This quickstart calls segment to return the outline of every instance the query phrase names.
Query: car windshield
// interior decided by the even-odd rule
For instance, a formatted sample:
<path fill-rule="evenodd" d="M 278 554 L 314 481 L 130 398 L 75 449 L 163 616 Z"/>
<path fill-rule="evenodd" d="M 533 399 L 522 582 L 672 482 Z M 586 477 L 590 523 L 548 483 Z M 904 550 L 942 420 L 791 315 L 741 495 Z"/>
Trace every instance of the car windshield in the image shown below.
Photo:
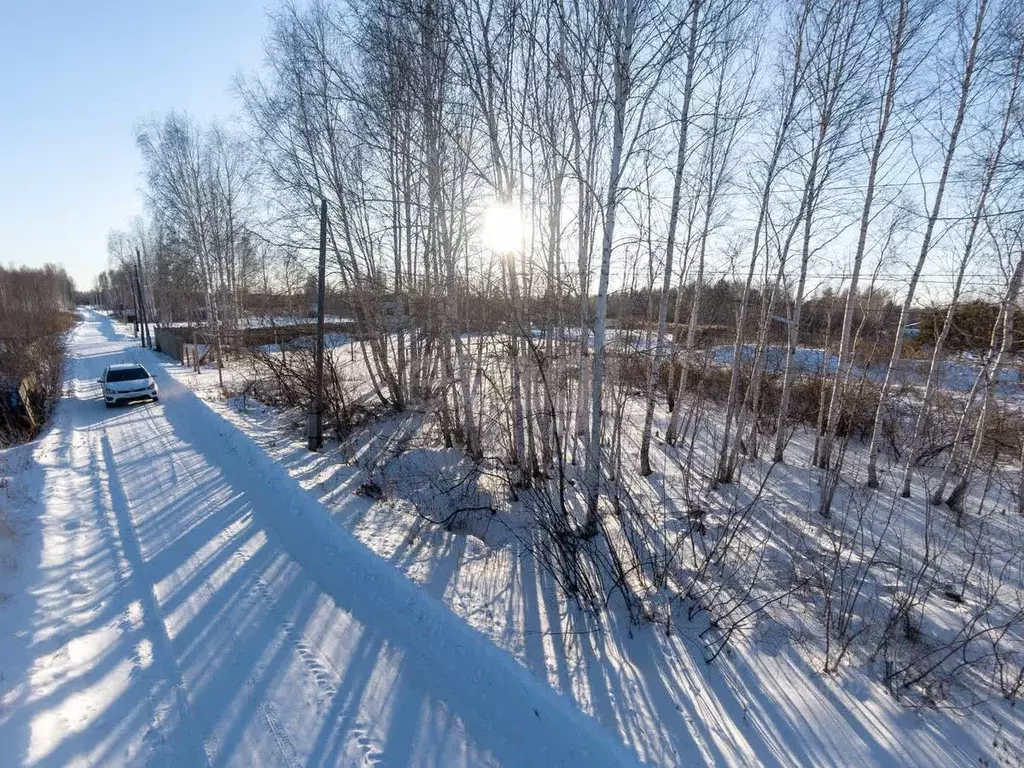
<path fill-rule="evenodd" d="M 107 372 L 107 382 L 119 382 L 146 379 L 150 375 L 142 366 L 119 369 L 112 369 Z"/>

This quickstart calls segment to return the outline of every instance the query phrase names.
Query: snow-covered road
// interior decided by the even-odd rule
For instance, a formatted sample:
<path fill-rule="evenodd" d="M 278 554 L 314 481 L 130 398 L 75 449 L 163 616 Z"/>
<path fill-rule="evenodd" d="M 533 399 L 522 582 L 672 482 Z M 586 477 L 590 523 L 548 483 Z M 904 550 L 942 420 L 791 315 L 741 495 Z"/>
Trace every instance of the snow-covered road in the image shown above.
<path fill-rule="evenodd" d="M 46 435 L 32 447 L 12 509 L 21 503 L 17 549 L 0 587 L 0 763 L 25 765 L 116 764 L 245 765 L 620 765 L 632 760 L 612 734 L 585 716 L 332 522 L 325 509 L 246 437 L 162 370 L 159 358 L 122 338 L 104 315 L 89 313 L 72 338 L 65 396 Z M 95 381 L 106 364 L 128 360 L 144 362 L 161 383 L 161 403 L 106 410 Z"/>

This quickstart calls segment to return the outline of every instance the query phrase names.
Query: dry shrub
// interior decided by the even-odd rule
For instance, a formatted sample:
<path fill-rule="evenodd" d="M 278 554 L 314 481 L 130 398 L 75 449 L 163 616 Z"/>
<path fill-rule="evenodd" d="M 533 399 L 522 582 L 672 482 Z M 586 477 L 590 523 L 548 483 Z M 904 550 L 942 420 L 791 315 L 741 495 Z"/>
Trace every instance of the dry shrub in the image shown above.
<path fill-rule="evenodd" d="M 53 406 L 61 394 L 65 355 L 64 334 L 76 323 L 76 315 L 66 312 L 17 312 L 0 315 L 0 446 L 33 439 L 44 425 Z"/>
<path fill-rule="evenodd" d="M 278 352 L 251 347 L 245 354 L 250 367 L 247 394 L 267 405 L 285 409 L 309 409 L 315 388 L 315 367 L 313 351 L 308 349 L 294 350 L 282 355 Z M 324 350 L 324 431 L 341 440 L 358 424 L 370 414 L 367 407 L 359 401 L 358 394 L 350 384 L 343 379 L 337 358 L 338 350 L 328 348 Z"/>
<path fill-rule="evenodd" d="M 879 387 L 872 383 L 863 381 L 853 383 L 843 397 L 837 432 L 838 436 L 864 440 L 869 439 L 872 433 L 879 395 Z M 817 373 L 798 377 L 793 382 L 790 405 L 790 420 L 816 426 L 824 397 L 826 408 L 831 397 L 834 378 L 830 375 Z M 777 384 L 773 383 L 771 397 L 777 397 L 781 392 L 781 379 Z M 883 421 L 883 430 L 887 425 Z M 775 414 L 778 407 L 776 403 Z"/>
<path fill-rule="evenodd" d="M 879 393 L 879 385 L 866 380 L 852 381 L 844 398 L 838 432 L 841 437 L 868 439 L 873 428 Z M 831 397 L 833 375 L 817 372 L 797 375 L 792 382 L 789 410 L 790 422 L 813 426 L 817 424 L 822 396 Z M 724 404 L 728 397 L 731 374 L 729 366 L 713 365 L 699 359 L 688 366 L 688 383 L 690 389 L 709 401 Z M 774 429 L 780 407 L 782 386 L 782 374 L 766 372 L 761 376 L 759 402 L 759 417 L 763 430 Z M 660 386 L 663 392 L 668 390 L 670 371 L 672 382 L 678 382 L 683 364 L 677 360 L 666 362 L 661 369 Z M 619 369 L 633 377 L 630 386 L 645 380 L 646 368 L 633 365 Z M 740 387 L 743 392 L 749 387 L 751 379 L 749 366 L 741 369 Z M 883 424 L 884 430 L 890 417 Z"/>
<path fill-rule="evenodd" d="M 988 457 L 1003 456 L 1018 456 L 1021 452 L 1021 441 L 1024 434 L 1024 414 L 1017 408 L 1012 405 L 993 399 L 988 410 L 984 426 L 984 431 L 981 454 Z"/>
<path fill-rule="evenodd" d="M 609 368 L 614 374 L 619 383 L 629 390 L 639 393 L 646 393 L 648 372 L 651 364 L 649 354 L 633 351 L 618 353 L 613 356 Z"/>
<path fill-rule="evenodd" d="M 727 398 L 731 374 L 729 369 L 724 366 L 712 366 L 701 360 L 690 361 L 687 367 L 689 387 L 693 390 L 701 392 L 703 396 L 714 402 L 724 403 Z M 677 383 L 683 368 L 683 362 L 679 360 L 669 360 L 664 363 L 660 372 L 659 384 L 663 391 L 668 391 L 670 373 L 671 381 Z M 742 373 L 742 385 L 749 383 L 749 374 L 745 369 Z"/>

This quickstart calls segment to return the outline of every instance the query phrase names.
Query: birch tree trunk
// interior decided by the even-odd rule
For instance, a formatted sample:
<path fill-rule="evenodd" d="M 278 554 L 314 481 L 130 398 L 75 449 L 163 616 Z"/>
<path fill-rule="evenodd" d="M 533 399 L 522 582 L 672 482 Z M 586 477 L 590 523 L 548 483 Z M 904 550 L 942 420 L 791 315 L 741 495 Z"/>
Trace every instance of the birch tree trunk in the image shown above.
<path fill-rule="evenodd" d="M 859 97 L 865 54 L 863 43 L 867 31 L 860 2 L 842 2 L 828 8 L 822 24 L 824 39 L 817 44 L 818 54 L 814 63 L 810 94 L 812 102 L 818 104 L 817 129 L 812 140 L 810 165 L 806 177 L 803 205 L 804 227 L 800 266 L 793 311 L 787 334 L 787 353 L 779 409 L 774 456 L 775 461 L 782 461 L 790 407 L 809 263 L 812 255 L 811 245 L 814 216 L 828 178 L 833 169 L 842 140 L 854 120 L 858 119 L 862 104 Z"/>
<path fill-rule="evenodd" d="M 651 436 L 655 407 L 656 386 L 663 358 L 670 291 L 683 176 L 687 152 L 687 141 L 689 133 L 690 112 L 697 56 L 697 42 L 700 20 L 701 0 L 692 0 L 690 7 L 690 30 L 687 53 L 682 107 L 680 117 L 680 131 L 674 175 L 672 197 L 669 216 L 664 270 L 658 314 L 657 339 L 647 378 L 646 408 L 640 448 L 640 474 L 645 477 L 651 474 L 650 457 Z"/>
<path fill-rule="evenodd" d="M 1011 355 L 1014 342 L 1016 308 L 1024 275 L 1024 247 L 1019 255 L 1003 300 L 1001 337 L 997 353 L 990 368 L 986 365 L 979 379 L 983 385 L 982 404 L 978 414 L 968 455 L 962 464 L 958 479 L 946 500 L 947 505 L 956 513 L 959 522 L 963 511 L 962 503 L 971 479 L 971 475 L 984 441 L 985 426 L 994 389 L 998 386 L 1000 375 L 1007 359 Z M 932 504 L 941 503 L 945 488 L 954 472 L 957 446 L 962 432 L 959 428 L 948 460 L 932 497 Z M 962 423 L 966 420 L 974 395 L 973 387 L 972 394 L 966 406 Z"/>
<path fill-rule="evenodd" d="M 919 445 L 937 380 L 941 377 L 939 370 L 945 343 L 955 318 L 961 292 L 965 272 L 970 260 L 972 242 L 969 241 L 961 260 L 961 264 L 956 277 L 953 292 L 942 327 L 934 346 L 924 391 L 907 453 L 906 463 L 903 475 L 901 497 L 910 498 L 913 468 L 917 455 Z"/>
<path fill-rule="evenodd" d="M 934 230 L 940 214 L 946 185 L 971 97 L 978 56 L 989 0 L 979 0 L 976 12 L 967 55 L 960 80 L 960 94 L 952 128 L 945 148 L 944 159 L 933 204 L 928 219 L 918 258 L 902 305 L 891 354 L 885 377 L 880 391 L 870 443 L 867 471 L 867 487 L 879 488 L 877 469 L 879 442 L 883 418 L 894 376 L 902 355 L 904 329 L 913 303 L 915 292 L 930 251 Z"/>
<path fill-rule="evenodd" d="M 804 49 L 806 31 L 810 14 L 813 7 L 813 0 L 804 0 L 796 19 L 793 34 L 793 52 L 780 122 L 776 130 L 769 156 L 764 183 L 761 192 L 749 264 L 736 317 L 737 325 L 722 435 L 714 482 L 727 483 L 732 481 L 734 469 L 730 461 L 731 436 L 737 409 L 741 405 L 739 399 L 741 360 L 752 285 L 761 248 L 761 240 L 767 221 L 770 201 L 784 151 L 789 139 L 789 134 L 797 114 L 797 98 L 803 87 L 807 64 Z"/>
<path fill-rule="evenodd" d="M 960 516 L 962 512 L 962 500 L 970 481 L 971 473 L 982 445 L 984 430 L 993 389 L 998 385 L 1000 375 L 1006 359 L 1012 353 L 1016 307 L 1024 274 L 1024 248 L 1022 248 L 1013 269 L 1001 303 L 1002 335 L 996 352 L 996 329 L 994 329 L 990 347 L 995 354 L 990 354 L 991 367 L 987 360 L 968 397 L 949 456 L 932 497 L 932 503 L 939 504 L 955 468 L 959 443 L 979 386 L 983 386 L 983 398 L 968 456 L 962 466 L 959 477 L 947 500 L 948 506 Z M 984 214 L 988 196 L 998 171 L 1003 153 L 1011 138 L 1022 127 L 1019 121 L 1013 121 L 1024 73 L 1024 39 L 1017 47 L 1009 75 L 1009 91 L 1004 109 L 1000 135 L 992 156 L 987 160 L 982 191 L 971 225 L 969 241 L 973 241 Z"/>
<path fill-rule="evenodd" d="M 583 534 L 587 537 L 595 535 L 598 528 L 598 507 L 601 472 L 601 446 L 602 404 L 605 356 L 605 328 L 611 259 L 619 198 L 619 187 L 621 178 L 626 115 L 631 86 L 633 46 L 638 0 L 619 0 L 616 14 L 613 115 L 614 119 L 609 174 L 602 239 L 602 256 L 594 322 L 594 346 L 590 430 L 585 470 L 586 504 L 586 517 Z"/>
<path fill-rule="evenodd" d="M 835 378 L 830 399 L 824 437 L 817 453 L 817 462 L 820 467 L 827 469 L 831 461 L 832 446 L 837 432 L 841 405 L 844 395 L 843 389 L 850 373 L 851 333 L 858 292 L 859 279 L 866 251 L 867 238 L 871 220 L 878 172 L 898 91 L 903 52 L 908 44 L 908 23 L 910 0 L 896 0 L 898 10 L 895 25 L 890 32 L 889 62 L 878 122 L 870 156 L 864 202 L 859 225 L 858 237 L 846 299 L 840 335 L 840 345 Z"/>
<path fill-rule="evenodd" d="M 679 437 L 684 411 L 679 406 L 688 388 L 689 376 L 697 341 L 697 332 L 704 290 L 707 248 L 722 191 L 728 180 L 742 117 L 746 114 L 756 68 L 752 66 L 743 87 L 727 108 L 727 99 L 734 94 L 735 82 L 728 76 L 729 62 L 735 51 L 723 42 L 723 53 L 719 68 L 712 107 L 712 119 L 705 157 L 705 172 L 701 174 L 700 183 L 704 185 L 702 222 L 696 238 L 696 266 L 692 289 L 693 293 L 679 368 L 678 383 L 669 378 L 669 388 L 676 386 L 675 396 L 670 404 L 671 416 L 665 439 L 671 445 L 675 445 Z M 697 214 L 695 210 L 688 218 L 685 246 L 687 253 L 693 241 L 694 220 Z M 685 286 L 682 278 L 679 284 L 674 326 L 679 327 L 682 300 Z M 676 372 L 674 363 L 669 373 Z M 678 340 L 674 339 L 673 348 Z"/>

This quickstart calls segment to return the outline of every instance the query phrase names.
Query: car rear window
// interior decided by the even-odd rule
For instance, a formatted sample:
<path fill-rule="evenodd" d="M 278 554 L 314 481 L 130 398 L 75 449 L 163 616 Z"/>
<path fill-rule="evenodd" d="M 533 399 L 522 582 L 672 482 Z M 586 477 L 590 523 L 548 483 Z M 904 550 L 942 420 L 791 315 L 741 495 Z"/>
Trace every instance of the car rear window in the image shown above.
<path fill-rule="evenodd" d="M 112 369 L 107 372 L 107 382 L 119 382 L 146 379 L 148 375 L 147 371 L 141 367 L 136 367 L 125 369 Z"/>

